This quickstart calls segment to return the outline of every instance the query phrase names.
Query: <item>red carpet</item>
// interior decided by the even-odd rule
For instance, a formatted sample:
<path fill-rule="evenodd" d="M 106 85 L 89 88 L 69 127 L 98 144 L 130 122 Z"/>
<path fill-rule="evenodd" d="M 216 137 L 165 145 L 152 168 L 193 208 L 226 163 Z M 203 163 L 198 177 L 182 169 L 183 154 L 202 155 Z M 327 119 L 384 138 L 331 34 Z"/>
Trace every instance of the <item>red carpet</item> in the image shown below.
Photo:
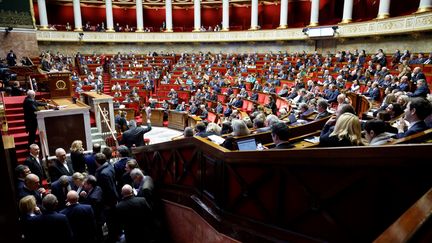
<path fill-rule="evenodd" d="M 4 97 L 5 107 L 6 113 L 6 117 L 8 124 L 8 135 L 13 135 L 15 142 L 15 146 L 18 163 L 22 163 L 28 155 L 27 141 L 28 139 L 27 133 L 25 132 L 24 119 L 23 109 L 22 104 L 26 96 L 16 96 L 14 97 Z"/>

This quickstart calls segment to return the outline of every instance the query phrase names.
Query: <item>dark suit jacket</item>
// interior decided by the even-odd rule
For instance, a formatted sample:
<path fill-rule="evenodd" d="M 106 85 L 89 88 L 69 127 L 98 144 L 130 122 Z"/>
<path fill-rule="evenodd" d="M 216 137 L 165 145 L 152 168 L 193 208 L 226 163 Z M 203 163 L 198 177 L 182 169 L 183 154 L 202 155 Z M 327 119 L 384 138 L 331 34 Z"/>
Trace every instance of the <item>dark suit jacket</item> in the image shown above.
<path fill-rule="evenodd" d="M 46 211 L 48 212 L 43 212 L 43 214 L 32 218 L 31 221 L 34 222 L 33 226 L 35 227 L 34 232 L 39 232 L 34 235 L 35 241 L 33 242 L 56 243 L 63 242 L 67 243 L 72 242 L 72 231 L 68 220 L 66 216 L 62 214 L 58 213 L 54 211 Z"/>
<path fill-rule="evenodd" d="M 318 114 L 315 119 L 315 120 L 319 120 L 323 118 L 327 117 L 331 115 L 328 111 L 324 111 L 326 112 L 318 113 Z"/>
<path fill-rule="evenodd" d="M 115 177 L 115 171 L 113 166 L 107 162 L 100 167 L 96 170 L 96 176 L 98 183 L 98 184 L 102 190 L 103 194 L 103 205 L 110 207 L 112 207 L 116 204 L 119 197 L 118 194 L 116 186 Z"/>
<path fill-rule="evenodd" d="M 51 193 L 55 195 L 57 197 L 58 203 L 58 209 L 62 209 L 65 207 L 66 203 L 67 193 L 68 193 L 67 186 L 71 185 L 69 184 L 65 186 L 67 187 L 63 187 L 59 180 L 55 180 L 57 181 L 52 182 L 51 187 Z M 69 189 L 71 189 L 70 186 Z"/>
<path fill-rule="evenodd" d="M 152 232 L 152 213 L 149 205 L 145 199 L 141 197 L 136 197 L 132 196 L 122 200 L 117 204 L 115 212 L 115 221 L 118 225 L 117 226 L 118 230 L 124 229 L 125 234 L 126 242 L 130 243 L 141 242 L 149 242 L 153 239 Z"/>
<path fill-rule="evenodd" d="M 31 195 L 35 197 L 36 198 L 36 202 L 38 206 L 42 205 L 42 197 L 40 193 L 36 191 L 29 190 L 27 187 L 24 186 L 20 188 L 17 193 L 18 195 L 17 199 L 19 200 L 26 196 Z"/>
<path fill-rule="evenodd" d="M 294 148 L 294 145 L 289 142 L 285 142 L 281 143 L 274 147 L 273 149 L 289 149 Z"/>
<path fill-rule="evenodd" d="M 120 144 L 125 145 L 129 148 L 131 148 L 134 143 L 137 147 L 145 145 L 143 135 L 151 130 L 151 124 L 149 123 L 147 128 L 139 127 L 131 128 L 123 133 L 122 138 Z"/>
<path fill-rule="evenodd" d="M 47 104 L 45 103 L 39 102 L 35 100 L 28 97 L 26 97 L 23 103 L 24 115 L 25 124 L 26 130 L 33 129 L 37 127 L 37 121 L 35 112 L 39 110 L 38 107 L 39 106 L 44 106 Z"/>
<path fill-rule="evenodd" d="M 425 85 L 419 87 L 413 92 L 415 93 L 409 94 L 408 95 L 408 96 L 413 97 L 422 97 L 426 98 L 427 96 L 430 92 L 429 88 Z"/>
<path fill-rule="evenodd" d="M 40 180 L 41 183 L 43 179 L 46 179 L 46 174 L 44 169 L 39 162 L 37 162 L 36 158 L 35 158 L 32 156 L 28 156 L 24 162 L 24 165 L 27 165 L 32 173 L 38 176 Z"/>
<path fill-rule="evenodd" d="M 81 196 L 80 200 L 80 203 L 89 205 L 92 207 L 95 217 L 96 221 L 98 225 L 102 225 L 104 222 L 102 203 L 103 198 L 103 194 L 102 189 L 98 186 L 94 187 L 91 191 L 87 192 L 87 196 L 83 198 Z"/>
<path fill-rule="evenodd" d="M 48 167 L 48 172 L 50 176 L 51 182 L 53 182 L 57 180 L 63 175 L 72 176 L 74 172 L 72 165 L 72 163 L 68 160 L 66 160 L 67 166 L 69 170 L 69 172 L 60 161 L 56 159 L 54 159 L 52 165 Z"/>
<path fill-rule="evenodd" d="M 71 152 L 70 155 L 71 160 L 74 172 L 78 172 L 82 173 L 85 172 L 86 169 L 85 166 L 86 165 L 84 155 L 82 152 Z"/>
<path fill-rule="evenodd" d="M 69 221 L 73 234 L 73 240 L 77 243 L 86 242 L 90 243 L 95 241 L 96 231 L 96 225 L 94 213 L 90 205 L 82 204 L 73 204 L 60 211 L 60 213 L 66 215 Z"/>
<path fill-rule="evenodd" d="M 412 126 L 404 133 L 399 133 L 397 134 L 397 138 L 401 138 L 409 136 L 417 133 L 428 129 L 428 127 L 424 121 L 421 121 L 416 123 Z"/>

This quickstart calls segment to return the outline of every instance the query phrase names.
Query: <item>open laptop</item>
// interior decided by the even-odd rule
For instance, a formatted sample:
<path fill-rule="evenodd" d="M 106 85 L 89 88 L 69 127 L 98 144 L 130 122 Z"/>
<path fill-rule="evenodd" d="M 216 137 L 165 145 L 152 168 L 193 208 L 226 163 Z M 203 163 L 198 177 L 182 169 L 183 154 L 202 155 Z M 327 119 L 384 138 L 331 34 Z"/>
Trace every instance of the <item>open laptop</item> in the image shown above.
<path fill-rule="evenodd" d="M 237 141 L 237 144 L 239 151 L 247 151 L 256 150 L 256 143 L 255 138 L 247 138 L 249 139 L 245 139 Z"/>

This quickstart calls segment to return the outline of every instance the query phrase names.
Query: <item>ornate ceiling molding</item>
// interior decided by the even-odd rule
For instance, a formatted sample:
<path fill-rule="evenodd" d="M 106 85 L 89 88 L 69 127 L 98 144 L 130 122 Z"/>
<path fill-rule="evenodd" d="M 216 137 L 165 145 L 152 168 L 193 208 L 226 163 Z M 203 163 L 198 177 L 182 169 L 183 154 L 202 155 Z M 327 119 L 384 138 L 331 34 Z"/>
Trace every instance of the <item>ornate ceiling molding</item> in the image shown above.
<path fill-rule="evenodd" d="M 113 43 L 175 43 L 196 42 L 200 43 L 211 42 L 231 42 L 276 41 L 305 40 L 309 39 L 302 31 L 302 27 L 290 29 L 276 30 L 242 31 L 214 32 L 185 32 L 163 33 L 158 32 L 146 33 L 119 33 L 97 32 L 85 32 L 81 42 L 86 43 L 102 42 Z M 335 38 L 351 38 L 369 36 L 374 36 L 398 34 L 404 34 L 412 32 L 427 31 L 432 31 L 432 12 L 417 14 L 401 17 L 355 23 L 343 25 L 340 25 Z M 79 36 L 77 32 L 52 31 L 37 31 L 37 41 L 62 42 L 79 42 Z"/>

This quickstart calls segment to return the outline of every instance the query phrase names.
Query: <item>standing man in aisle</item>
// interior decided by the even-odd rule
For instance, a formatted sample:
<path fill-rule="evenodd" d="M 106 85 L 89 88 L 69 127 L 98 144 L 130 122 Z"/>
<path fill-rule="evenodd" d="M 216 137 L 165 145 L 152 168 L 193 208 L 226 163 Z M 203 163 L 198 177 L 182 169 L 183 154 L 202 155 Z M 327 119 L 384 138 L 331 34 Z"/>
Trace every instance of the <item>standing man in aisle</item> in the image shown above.
<path fill-rule="evenodd" d="M 35 111 L 39 111 L 38 106 L 46 106 L 47 104 L 48 103 L 39 102 L 35 100 L 35 93 L 32 89 L 27 91 L 27 96 L 24 101 L 23 103 L 24 115 L 24 121 L 26 130 L 28 134 L 28 145 L 34 144 L 36 136 L 36 131 L 38 126 Z"/>

